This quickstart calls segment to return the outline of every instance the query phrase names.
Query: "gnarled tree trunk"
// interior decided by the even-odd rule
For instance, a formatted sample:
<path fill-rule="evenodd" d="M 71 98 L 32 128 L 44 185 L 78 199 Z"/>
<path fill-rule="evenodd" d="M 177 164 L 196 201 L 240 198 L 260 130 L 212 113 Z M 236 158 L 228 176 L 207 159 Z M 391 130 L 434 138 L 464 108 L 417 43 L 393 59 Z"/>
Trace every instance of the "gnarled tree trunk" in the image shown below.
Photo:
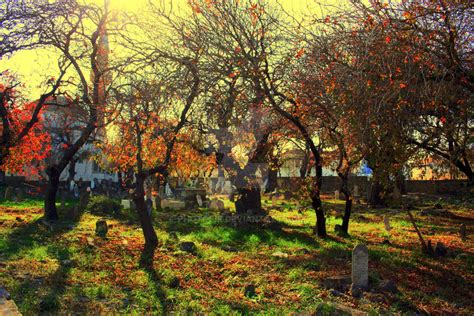
<path fill-rule="evenodd" d="M 344 194 L 345 198 L 345 209 L 342 224 L 342 229 L 347 235 L 348 233 L 349 224 L 352 208 L 352 194 L 349 188 L 348 178 L 348 174 L 344 174 L 340 176 L 342 182 L 341 187 L 341 192 Z"/>
<path fill-rule="evenodd" d="M 312 205 L 316 215 L 316 225 L 314 229 L 314 233 L 321 237 L 327 237 L 326 226 L 326 221 L 321 199 L 320 194 L 322 182 L 322 161 L 318 158 L 316 166 L 316 173 L 315 184 L 313 188 L 313 191 L 311 195 Z"/>
<path fill-rule="evenodd" d="M 55 220 L 59 219 L 56 206 L 56 199 L 57 193 L 59 186 L 60 173 L 57 169 L 53 167 L 54 168 L 48 168 L 46 171 L 48 178 L 45 195 L 45 216 L 47 220 Z"/>
<path fill-rule="evenodd" d="M 277 187 L 278 171 L 278 169 L 270 167 L 269 166 L 268 175 L 268 179 L 267 184 L 265 189 L 265 193 L 269 193 L 275 191 Z"/>
<path fill-rule="evenodd" d="M 153 225 L 151 216 L 148 214 L 146 204 L 144 199 L 145 193 L 144 184 L 145 180 L 144 176 L 140 174 L 136 174 L 136 179 L 135 190 L 133 198 L 143 233 L 145 241 L 145 248 L 151 251 L 157 248 L 158 243 L 158 239 L 155 231 Z"/>

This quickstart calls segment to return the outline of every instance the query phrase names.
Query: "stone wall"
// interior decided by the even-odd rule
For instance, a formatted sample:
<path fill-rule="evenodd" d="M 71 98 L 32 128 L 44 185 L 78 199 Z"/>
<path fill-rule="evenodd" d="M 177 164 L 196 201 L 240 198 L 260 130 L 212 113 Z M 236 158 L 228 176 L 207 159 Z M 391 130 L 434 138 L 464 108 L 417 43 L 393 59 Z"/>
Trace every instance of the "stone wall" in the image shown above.
<path fill-rule="evenodd" d="M 434 181 L 426 180 L 407 180 L 406 183 L 406 188 L 408 193 L 414 193 L 437 194 L 462 194 L 462 189 L 466 187 L 466 181 L 460 180 L 438 180 Z"/>
<path fill-rule="evenodd" d="M 354 176 L 349 178 L 349 183 L 352 190 L 357 185 L 359 189 L 359 195 L 362 196 L 367 193 L 370 187 L 370 183 L 367 177 L 363 176 Z M 341 180 L 336 176 L 323 176 L 322 193 L 333 193 L 337 190 L 340 190 L 341 184 Z M 290 178 L 279 178 L 278 183 L 279 187 L 285 190 L 293 191 L 298 190 L 302 182 L 300 178 L 296 177 Z"/>
<path fill-rule="evenodd" d="M 462 180 L 406 180 L 406 188 L 408 193 L 441 194 L 455 194 L 459 193 L 461 189 L 466 187 L 466 181 Z M 370 189 L 370 180 L 364 176 L 353 176 L 348 179 L 352 190 L 357 185 L 359 189 L 359 195 L 364 198 Z M 322 193 L 334 193 L 334 191 L 339 190 L 341 185 L 341 182 L 339 178 L 335 176 L 325 176 L 323 178 Z M 297 191 L 301 184 L 301 179 L 296 177 L 294 178 L 279 178 L 278 181 L 279 187 L 291 191 Z"/>

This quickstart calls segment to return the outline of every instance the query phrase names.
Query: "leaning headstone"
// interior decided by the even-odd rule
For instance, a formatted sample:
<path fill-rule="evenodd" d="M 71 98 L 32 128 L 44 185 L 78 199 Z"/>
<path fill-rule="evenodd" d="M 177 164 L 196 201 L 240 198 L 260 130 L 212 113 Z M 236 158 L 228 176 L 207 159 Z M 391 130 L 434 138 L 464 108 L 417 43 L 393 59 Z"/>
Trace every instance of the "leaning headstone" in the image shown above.
<path fill-rule="evenodd" d="M 219 210 L 217 211 L 224 210 L 224 202 L 221 200 L 219 200 L 215 199 L 210 202 L 209 209 L 214 210 Z"/>
<path fill-rule="evenodd" d="M 96 222 L 96 231 L 95 231 L 97 236 L 102 237 L 106 237 L 108 230 L 108 226 L 106 221 L 104 220 L 100 220 Z"/>
<path fill-rule="evenodd" d="M 352 252 L 352 288 L 364 290 L 368 288 L 368 247 L 364 244 L 357 244 L 354 248 Z"/>
<path fill-rule="evenodd" d="M 384 223 L 385 229 L 389 233 L 392 228 L 390 224 L 389 216 L 388 215 L 384 215 L 383 219 Z"/>
<path fill-rule="evenodd" d="M 4 198 L 6 200 L 11 200 L 13 196 L 13 188 L 9 186 L 7 188 L 6 186 Z"/>
<path fill-rule="evenodd" d="M 464 223 L 460 225 L 460 236 L 462 241 L 465 241 L 467 238 L 466 226 Z"/>
<path fill-rule="evenodd" d="M 196 199 L 199 207 L 202 207 L 203 205 L 203 201 L 201 195 L 197 194 L 199 195 L 196 195 Z"/>
<path fill-rule="evenodd" d="M 341 191 L 337 190 L 335 192 L 335 199 L 336 201 L 340 199 L 340 192 Z"/>

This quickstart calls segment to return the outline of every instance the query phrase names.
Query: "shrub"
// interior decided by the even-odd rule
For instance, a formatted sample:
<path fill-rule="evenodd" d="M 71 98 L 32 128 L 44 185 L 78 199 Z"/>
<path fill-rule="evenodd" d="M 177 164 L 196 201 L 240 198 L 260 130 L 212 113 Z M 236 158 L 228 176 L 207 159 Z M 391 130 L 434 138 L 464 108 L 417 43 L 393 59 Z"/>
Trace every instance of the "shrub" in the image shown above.
<path fill-rule="evenodd" d="M 119 213 L 121 206 L 119 202 L 106 196 L 102 195 L 97 195 L 91 197 L 86 207 L 86 211 L 96 214 L 108 214 L 110 215 Z"/>

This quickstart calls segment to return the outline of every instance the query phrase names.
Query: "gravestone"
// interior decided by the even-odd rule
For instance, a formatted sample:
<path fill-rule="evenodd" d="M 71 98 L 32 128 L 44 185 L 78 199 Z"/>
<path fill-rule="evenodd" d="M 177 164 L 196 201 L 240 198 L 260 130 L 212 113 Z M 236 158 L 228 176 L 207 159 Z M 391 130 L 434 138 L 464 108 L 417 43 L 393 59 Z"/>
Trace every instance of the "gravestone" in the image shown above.
<path fill-rule="evenodd" d="M 134 200 L 125 199 L 121 201 L 121 206 L 125 209 L 135 210 L 135 205 L 133 201 Z"/>
<path fill-rule="evenodd" d="M 165 189 L 165 195 L 166 197 L 170 197 L 174 196 L 173 191 L 172 191 L 170 186 L 169 183 L 166 183 L 165 187 L 164 191 Z"/>
<path fill-rule="evenodd" d="M 227 194 L 227 195 L 231 194 L 233 190 L 232 189 L 232 185 L 230 181 L 225 181 L 222 191 L 223 194 Z"/>
<path fill-rule="evenodd" d="M 352 252 L 352 288 L 364 290 L 368 288 L 368 247 L 364 244 L 357 244 L 354 248 Z"/>
<path fill-rule="evenodd" d="M 8 186 L 7 188 L 6 186 L 4 198 L 6 200 L 11 200 L 13 195 L 13 191 L 14 189 L 12 187 Z"/>
<path fill-rule="evenodd" d="M 336 201 L 340 199 L 340 192 L 341 191 L 337 190 L 335 192 L 335 199 Z"/>
<path fill-rule="evenodd" d="M 460 236 L 462 241 L 465 241 L 467 238 L 466 226 L 464 223 L 460 225 Z"/>
<path fill-rule="evenodd" d="M 399 203 L 401 200 L 401 193 L 398 187 L 396 185 L 393 191 L 392 196 L 394 202 Z"/>
<path fill-rule="evenodd" d="M 106 237 L 108 230 L 107 222 L 104 220 L 100 220 L 96 222 L 96 228 L 95 232 L 97 236 L 102 237 Z"/>
<path fill-rule="evenodd" d="M 272 204 L 273 207 L 277 205 L 277 203 L 278 199 L 276 195 L 273 195 L 271 200 Z"/>
<path fill-rule="evenodd" d="M 212 200 L 209 205 L 209 209 L 214 210 L 219 210 L 217 211 L 224 210 L 224 202 L 220 200 L 214 199 L 216 200 Z"/>
<path fill-rule="evenodd" d="M 165 189 L 163 185 L 160 185 L 158 189 L 158 196 L 160 196 L 162 198 L 166 197 L 165 196 Z"/>
<path fill-rule="evenodd" d="M 22 201 L 23 197 L 23 193 L 21 188 L 16 188 L 15 191 L 15 195 L 14 200 L 17 202 Z"/>
<path fill-rule="evenodd" d="M 203 201 L 201 195 L 197 194 L 199 195 L 196 195 L 196 199 L 199 207 L 202 207 L 203 205 Z"/>
<path fill-rule="evenodd" d="M 184 201 L 168 199 L 162 199 L 161 202 L 161 206 L 163 209 L 167 208 L 175 210 L 180 210 L 185 209 L 186 205 Z"/>
<path fill-rule="evenodd" d="M 70 207 L 70 214 L 72 218 L 74 218 L 78 216 L 80 212 L 79 207 L 79 205 L 75 204 L 77 205 L 73 205 L 71 209 Z"/>
<path fill-rule="evenodd" d="M 384 223 L 385 229 L 389 233 L 392 228 L 390 224 L 389 217 L 388 215 L 384 215 L 383 219 Z"/>
<path fill-rule="evenodd" d="M 82 212 L 86 207 L 89 201 L 90 195 L 88 192 L 80 192 L 79 207 Z"/>
<path fill-rule="evenodd" d="M 215 187 L 214 182 L 212 178 L 210 178 L 208 182 L 208 186 L 209 190 L 210 193 L 214 193 L 215 189 Z"/>
<path fill-rule="evenodd" d="M 160 195 L 158 195 L 160 194 L 156 195 L 153 201 L 153 206 L 157 211 L 161 210 L 161 201 L 162 199 Z"/>
<path fill-rule="evenodd" d="M 359 188 L 356 184 L 353 189 L 353 196 L 355 197 L 359 197 Z"/>

